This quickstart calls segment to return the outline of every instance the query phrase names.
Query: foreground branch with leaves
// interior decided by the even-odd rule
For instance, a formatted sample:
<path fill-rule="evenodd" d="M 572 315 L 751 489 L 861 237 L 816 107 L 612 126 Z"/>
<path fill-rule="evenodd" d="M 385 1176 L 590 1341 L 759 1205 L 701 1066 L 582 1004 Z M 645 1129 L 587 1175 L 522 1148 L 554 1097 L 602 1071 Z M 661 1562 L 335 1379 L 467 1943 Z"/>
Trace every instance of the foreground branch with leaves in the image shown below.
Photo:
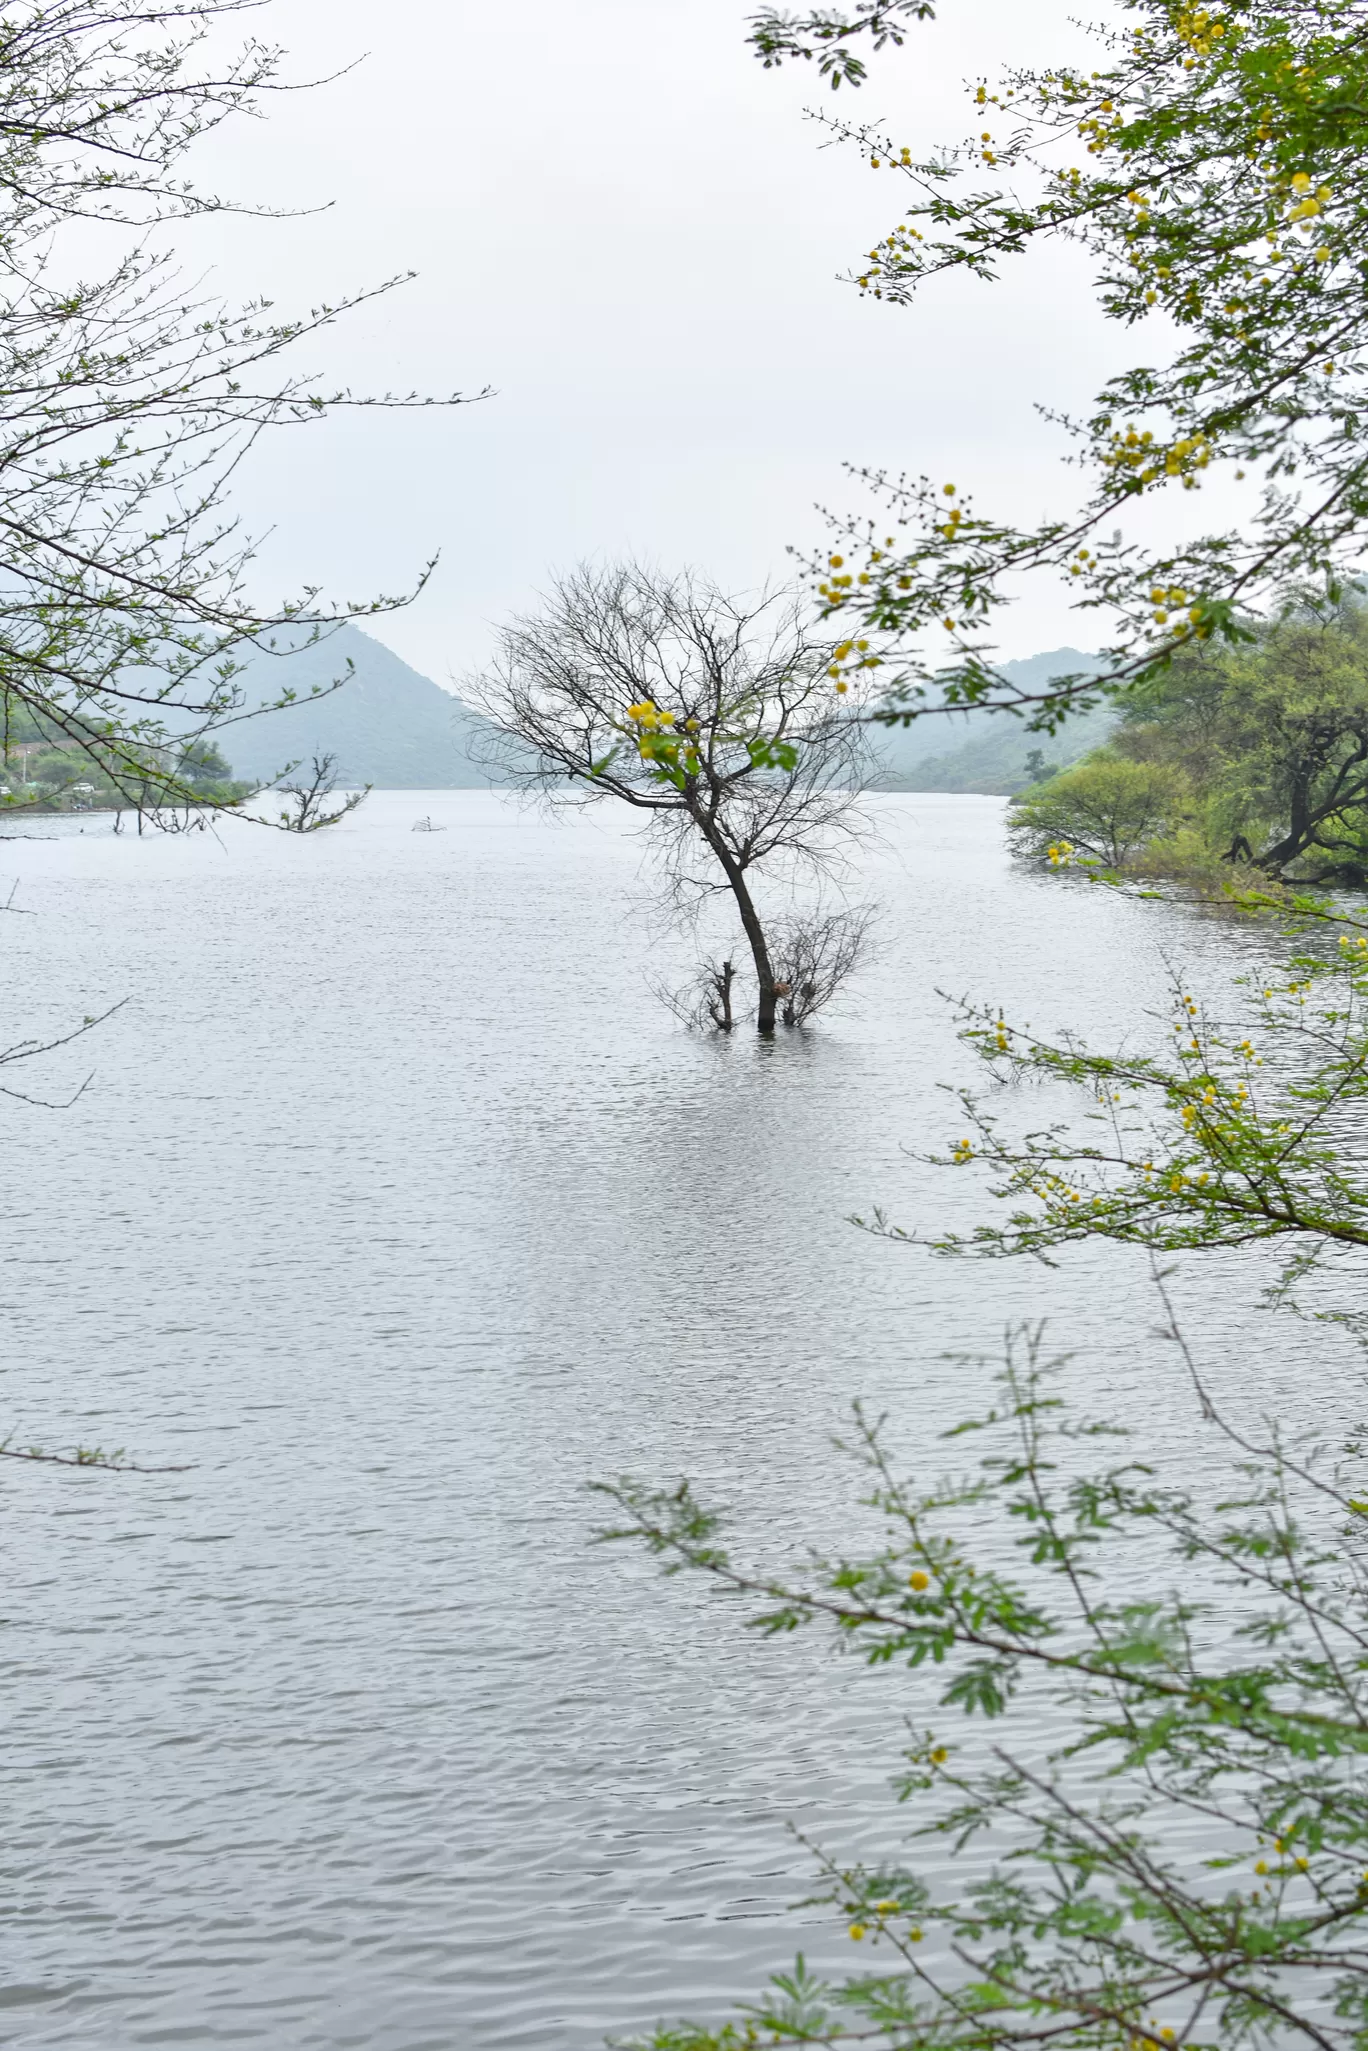
<path fill-rule="evenodd" d="M 605 1488 L 621 1517 L 605 1537 L 643 1542 L 670 1572 L 690 1570 L 759 1606 L 751 1624 L 769 1635 L 816 1625 L 876 1668 L 935 1672 L 943 1718 L 913 1742 L 899 1790 L 912 1809 L 907 1863 L 870 1870 L 815 1847 L 827 1902 L 871 1958 L 845 1979 L 819 1979 L 799 1965 L 726 2024 L 665 2026 L 637 2043 L 654 2051 L 727 2051 L 758 2042 L 991 2050 L 1046 2045 L 1105 2051 L 1302 2043 L 1342 2051 L 1368 2042 L 1368 1819 L 1361 1786 L 1368 1747 L 1368 1510 L 1326 1466 L 1292 1457 L 1275 1436 L 1257 1445 L 1226 1424 L 1198 1384 L 1204 1414 L 1231 1456 L 1227 1498 L 1167 1487 L 1124 1450 L 1096 1473 L 1080 1468 L 1088 1450 L 1117 1436 L 1111 1426 L 1069 1421 L 1040 1353 L 1038 1332 L 1014 1336 L 995 1409 L 957 1429 L 987 1442 L 976 1472 L 928 1491 L 900 1477 L 879 1425 L 857 1410 L 851 1446 L 883 1537 L 865 1552 L 817 1562 L 797 1577 L 738 1565 L 721 1541 L 722 1519 L 688 1489 Z M 1006 1721 L 1007 1738 L 976 1745 L 960 1717 Z"/>
<path fill-rule="evenodd" d="M 232 310 L 187 288 L 159 234 L 228 205 L 187 178 L 186 154 L 224 119 L 258 110 L 263 96 L 282 91 L 280 51 L 253 38 L 223 62 L 211 53 L 228 17 L 255 10 L 253 0 L 177 0 L 151 7 L 129 0 L 4 0 L 0 7 L 0 743 L 40 741 L 89 761 L 92 774 L 141 806 L 204 802 L 178 768 L 186 748 L 244 713 L 237 682 L 245 653 L 325 633 L 330 623 L 390 610 L 404 595 L 327 606 L 315 587 L 265 605 L 249 589 L 253 545 L 238 527 L 228 495 L 238 467 L 263 432 L 315 421 L 334 405 L 427 403 L 401 392 L 364 399 L 282 366 L 287 352 L 375 292 L 280 319 L 264 301 Z"/>
<path fill-rule="evenodd" d="M 1048 1126 L 1013 1135 L 1002 1113 L 1021 1099 L 998 1091 L 990 1103 L 972 1087 L 956 1092 L 969 1130 L 943 1159 L 960 1168 L 984 1164 L 994 1175 L 994 1194 L 1013 1206 L 1005 1222 L 980 1224 L 970 1235 L 940 1234 L 923 1242 L 951 1255 L 1031 1253 L 1047 1261 L 1058 1247 L 1089 1237 L 1142 1245 L 1159 1255 L 1276 1242 L 1284 1251 L 1273 1292 L 1281 1297 L 1312 1271 L 1368 1247 L 1368 1176 L 1352 1139 L 1359 1108 L 1368 1098 L 1368 925 L 1313 899 L 1293 899 L 1288 907 L 1252 893 L 1236 901 L 1268 917 L 1290 915 L 1303 944 L 1271 979 L 1245 979 L 1221 1016 L 1176 982 L 1164 1051 L 1096 1052 L 1075 1039 L 1052 1040 L 1010 1022 L 992 1006 L 961 1006 L 962 1033 L 1001 1083 L 1066 1084 L 1092 1102 L 1084 1121 L 1067 1114 Z M 875 1226 L 895 1238 L 918 1238 L 877 1216 Z"/>
<path fill-rule="evenodd" d="M 853 267 L 851 283 L 886 309 L 909 304 L 938 276 L 957 272 L 992 283 L 1006 262 L 1060 238 L 1086 252 L 1103 317 L 1145 338 L 1133 361 L 1073 414 L 1061 416 L 1079 483 L 1045 519 L 1027 527 L 977 504 L 964 481 L 859 471 L 882 510 L 838 524 L 836 546 L 809 561 L 819 599 L 839 632 L 846 671 L 882 662 L 895 687 L 889 714 L 942 704 L 1010 707 L 1043 729 L 1111 687 L 1160 672 L 1176 651 L 1214 637 L 1232 637 L 1287 589 L 1356 573 L 1368 527 L 1368 466 L 1360 431 L 1368 385 L 1368 58 L 1363 0 L 1211 0 L 1125 0 L 1112 17 L 1088 27 L 1090 57 L 970 83 L 967 133 L 935 149 L 882 126 L 825 124 L 891 184 L 889 230 Z M 1076 674 L 1024 689 L 997 667 L 994 635 L 1001 608 L 1042 577 L 1100 618 L 1106 679 Z M 751 42 L 766 64 L 811 57 L 833 81 L 861 82 L 860 44 L 900 44 L 932 10 L 921 0 L 889 0 L 863 9 L 757 14 Z M 1156 505 L 1222 476 L 1249 501 L 1207 533 L 1163 506 L 1156 543 Z"/>
<path fill-rule="evenodd" d="M 850 1446 L 882 1533 L 871 1545 L 791 1571 L 740 1564 L 723 1543 L 723 1518 L 684 1483 L 659 1489 L 626 1479 L 603 1488 L 619 1514 L 607 1537 L 644 1543 L 670 1573 L 688 1570 L 754 1605 L 753 1626 L 770 1635 L 816 1626 L 877 1669 L 925 1673 L 903 1707 L 923 1721 L 933 1673 L 942 1716 L 914 1742 L 899 1790 L 911 1806 L 908 1853 L 900 1865 L 868 1870 L 814 1845 L 825 1901 L 873 1957 L 848 1977 L 817 1979 L 802 1962 L 728 2022 L 664 2027 L 637 2042 L 651 2051 L 727 2051 L 758 2042 L 874 2045 L 881 2051 L 1004 2051 L 1052 2044 L 1079 2051 L 1196 2051 L 1309 2043 L 1328 2051 L 1368 2048 L 1368 1504 L 1359 1445 L 1346 1442 L 1347 1472 L 1323 1448 L 1293 1449 L 1275 1425 L 1252 1431 L 1223 1417 L 1202 1380 L 1167 1298 L 1164 1256 L 1275 1241 L 1286 1253 L 1271 1293 L 1281 1301 L 1319 1265 L 1368 1248 L 1368 1189 L 1353 1136 L 1368 1088 L 1368 928 L 1317 901 L 1244 897 L 1246 915 L 1290 917 L 1298 947 L 1280 974 L 1242 990 L 1231 1023 L 1178 986 L 1165 1051 L 1098 1052 L 1016 1027 L 994 1008 L 962 1006 L 963 1037 L 994 1073 L 996 1097 L 958 1093 L 971 1130 L 943 1160 L 963 1171 L 986 1162 L 1009 1220 L 922 1241 L 944 1255 L 1052 1254 L 1094 1237 L 1145 1246 L 1208 1443 L 1201 1488 L 1166 1483 L 1140 1447 L 1094 1464 L 1116 1427 L 1069 1418 L 1035 1329 L 1012 1334 L 996 1406 L 947 1434 L 986 1445 L 976 1470 L 930 1489 L 901 1478 L 882 1424 L 858 1410 Z M 1004 1126 L 1036 1083 L 1074 1094 L 1076 1112 L 1013 1140 Z M 980 1741 L 975 1718 L 997 1722 L 1005 1737 Z"/>

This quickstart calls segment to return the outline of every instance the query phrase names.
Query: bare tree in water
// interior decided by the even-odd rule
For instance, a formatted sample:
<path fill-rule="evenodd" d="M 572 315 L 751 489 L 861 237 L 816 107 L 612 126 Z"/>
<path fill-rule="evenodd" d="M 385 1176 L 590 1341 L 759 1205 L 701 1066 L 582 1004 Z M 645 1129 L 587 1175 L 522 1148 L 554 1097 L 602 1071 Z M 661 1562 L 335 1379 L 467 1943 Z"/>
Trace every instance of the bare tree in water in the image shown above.
<path fill-rule="evenodd" d="M 674 909 L 694 912 L 715 895 L 731 893 L 755 971 L 757 1029 L 772 1035 L 784 993 L 757 884 L 761 878 L 791 906 L 794 885 L 838 871 L 862 829 L 856 803 L 869 764 L 856 704 L 863 679 L 834 673 L 832 648 L 812 637 L 805 617 L 789 592 L 737 599 L 693 572 L 672 577 L 630 563 L 601 568 L 584 565 L 555 584 L 539 612 L 516 617 L 502 632 L 496 660 L 465 691 L 498 732 L 494 750 L 506 780 L 566 805 L 612 798 L 642 816 Z M 731 982 L 714 963 L 702 971 L 696 1021 L 731 1029 Z"/>
<path fill-rule="evenodd" d="M 330 803 L 337 792 L 337 758 L 333 753 L 313 757 L 310 770 L 293 781 L 282 783 L 279 789 L 292 802 L 278 815 L 281 829 L 297 833 L 309 833 L 336 823 L 360 805 L 369 793 L 371 786 L 342 795 L 339 803 Z"/>
<path fill-rule="evenodd" d="M 734 958 L 709 955 L 700 960 L 693 976 L 681 986 L 674 988 L 659 982 L 652 983 L 655 993 L 685 1026 L 692 1030 L 731 1033 L 738 1021 L 735 999 L 737 974 Z"/>
<path fill-rule="evenodd" d="M 780 1015 L 785 1026 L 802 1026 L 826 1006 L 868 954 L 873 909 L 866 906 L 798 914 L 783 922 L 774 934 L 772 948 L 781 1000 Z"/>

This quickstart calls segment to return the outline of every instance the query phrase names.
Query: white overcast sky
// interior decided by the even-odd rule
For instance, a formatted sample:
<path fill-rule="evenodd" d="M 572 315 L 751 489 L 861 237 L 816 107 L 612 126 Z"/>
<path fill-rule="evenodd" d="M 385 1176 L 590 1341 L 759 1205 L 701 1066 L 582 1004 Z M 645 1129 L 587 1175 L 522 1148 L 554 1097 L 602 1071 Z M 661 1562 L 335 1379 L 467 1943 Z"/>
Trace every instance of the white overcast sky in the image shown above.
<path fill-rule="evenodd" d="M 483 404 L 438 414 L 345 416 L 278 437 L 255 456 L 237 497 L 249 525 L 271 531 L 260 556 L 264 596 L 310 580 L 343 597 L 403 586 L 428 553 L 442 560 L 424 596 L 373 631 L 419 669 L 447 684 L 484 659 L 499 617 L 531 601 L 549 573 L 584 556 L 636 552 L 668 565 L 692 562 L 737 589 L 790 571 L 785 547 L 823 539 L 817 504 L 862 504 L 843 462 L 926 470 L 1019 517 L 1036 517 L 1069 493 L 1062 435 L 1038 417 L 1032 402 L 1081 407 L 1128 345 L 1104 329 L 1075 256 L 1044 252 L 989 289 L 959 280 L 934 285 L 910 311 L 864 302 L 838 277 L 910 203 L 900 182 L 828 141 L 803 110 L 810 104 L 883 120 L 914 148 L 960 138 L 972 121 L 964 81 L 1017 58 L 1041 63 L 1082 49 L 1065 0 L 945 0 L 942 22 L 912 29 L 905 50 L 880 58 L 862 94 L 830 94 L 807 65 L 766 73 L 744 47 L 747 0 L 277 0 L 249 21 L 288 46 L 297 75 L 356 67 L 319 91 L 273 101 L 267 121 L 232 125 L 200 153 L 200 175 L 255 201 L 329 208 L 305 220 L 219 222 L 193 230 L 185 249 L 227 297 L 266 293 L 283 313 L 411 268 L 418 279 L 306 348 L 331 377 L 363 388 L 496 389 Z M 1007 657 L 1099 635 L 1047 592 L 1019 606 L 1003 631 Z"/>

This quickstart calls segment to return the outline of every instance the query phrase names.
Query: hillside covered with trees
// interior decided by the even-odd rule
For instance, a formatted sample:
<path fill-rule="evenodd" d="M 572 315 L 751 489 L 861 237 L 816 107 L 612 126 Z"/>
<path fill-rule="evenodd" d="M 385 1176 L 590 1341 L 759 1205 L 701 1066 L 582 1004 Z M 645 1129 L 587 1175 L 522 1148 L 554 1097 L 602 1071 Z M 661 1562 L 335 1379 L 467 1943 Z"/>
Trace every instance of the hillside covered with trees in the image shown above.
<path fill-rule="evenodd" d="M 1101 705 L 1070 720 L 1052 737 L 1030 731 L 1025 722 L 981 709 L 923 713 L 908 726 L 882 730 L 875 743 L 876 759 L 881 763 L 880 786 L 889 790 L 1010 795 L 1073 763 L 1098 745 L 1116 722 L 1111 705 Z M 1041 689 L 1063 675 L 1088 674 L 1100 667 L 1096 658 L 1068 646 L 1001 665 L 1003 675 L 1024 692 Z"/>

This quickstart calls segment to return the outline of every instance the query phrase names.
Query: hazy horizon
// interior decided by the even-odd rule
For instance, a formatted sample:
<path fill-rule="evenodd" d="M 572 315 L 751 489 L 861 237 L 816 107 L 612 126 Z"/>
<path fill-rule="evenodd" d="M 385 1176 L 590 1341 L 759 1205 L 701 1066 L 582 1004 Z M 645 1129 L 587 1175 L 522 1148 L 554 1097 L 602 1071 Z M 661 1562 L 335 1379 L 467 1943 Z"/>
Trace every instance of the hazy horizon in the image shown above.
<path fill-rule="evenodd" d="M 449 687 L 486 656 L 494 624 L 576 559 L 634 553 L 670 566 L 695 563 L 735 590 L 785 576 L 826 531 L 814 505 L 861 506 L 843 462 L 944 474 L 1007 513 L 1034 520 L 1071 489 L 1064 436 L 1035 405 L 1076 406 L 1135 346 L 1097 316 L 1081 258 L 1059 247 L 1006 271 L 997 287 L 944 279 L 909 311 L 867 303 L 838 279 L 908 205 L 908 193 L 804 118 L 804 107 L 890 126 L 915 145 L 959 139 L 971 114 L 961 83 L 981 69 L 1080 47 L 1062 0 L 1021 11 L 994 0 L 911 29 L 903 53 L 884 53 L 864 93 L 832 95 L 808 65 L 767 73 L 745 48 L 746 7 L 733 0 L 661 0 L 646 16 L 623 0 L 589 0 L 570 17 L 547 0 L 489 13 L 406 0 L 386 12 L 383 40 L 358 0 L 275 0 L 269 19 L 301 78 L 356 66 L 320 90 L 272 101 L 265 121 L 228 126 L 203 154 L 201 176 L 249 199 L 326 210 L 273 223 L 221 216 L 186 235 L 187 268 L 212 264 L 211 286 L 236 297 L 265 290 L 286 312 L 411 267 L 419 277 L 300 349 L 300 359 L 357 388 L 496 389 L 490 400 L 449 412 L 347 414 L 263 445 L 243 474 L 237 497 L 247 527 L 269 531 L 259 561 L 267 597 L 311 580 L 344 597 L 403 586 L 430 552 L 443 560 L 415 605 L 366 629 L 421 672 Z M 1064 588 L 1033 591 L 1003 628 L 1003 657 L 1101 642 L 1101 622 L 1074 614 Z"/>

